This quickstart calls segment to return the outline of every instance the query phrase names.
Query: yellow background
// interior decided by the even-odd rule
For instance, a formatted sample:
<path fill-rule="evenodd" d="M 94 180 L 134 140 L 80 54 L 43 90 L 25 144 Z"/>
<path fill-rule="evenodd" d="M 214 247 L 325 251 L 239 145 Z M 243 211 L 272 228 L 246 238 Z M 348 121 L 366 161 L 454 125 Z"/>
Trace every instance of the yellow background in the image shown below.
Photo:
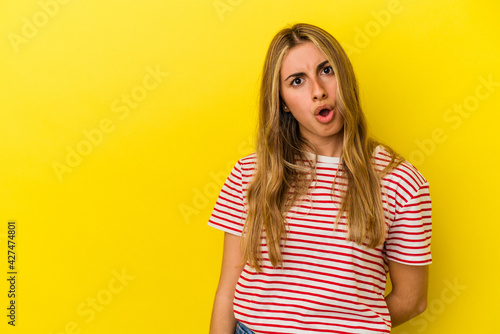
<path fill-rule="evenodd" d="M 1 333 L 206 333 L 219 272 L 223 233 L 205 225 L 229 169 L 239 158 L 253 151 L 260 72 L 271 37 L 280 29 L 294 22 L 307 22 L 325 28 L 348 49 L 360 83 L 362 102 L 374 136 L 390 145 L 414 163 L 430 182 L 433 202 L 433 238 L 428 310 L 415 320 L 395 329 L 393 333 L 496 333 L 499 294 L 498 207 L 498 163 L 500 82 L 498 1 L 461 0 L 266 1 L 262 0 L 152 1 L 2 0 L 0 12 L 0 246 L 2 277 L 0 285 Z M 17 222 L 17 326 L 7 326 L 7 221 Z M 68 152 L 79 149 L 82 154 L 68 166 Z M 128 108 L 123 100 L 127 95 L 135 97 Z M 54 166 L 67 166 L 58 174 Z M 465 105 L 462 115 L 453 111 Z M 94 134 L 92 144 L 85 134 Z M 150 72 L 160 72 L 154 80 Z"/>

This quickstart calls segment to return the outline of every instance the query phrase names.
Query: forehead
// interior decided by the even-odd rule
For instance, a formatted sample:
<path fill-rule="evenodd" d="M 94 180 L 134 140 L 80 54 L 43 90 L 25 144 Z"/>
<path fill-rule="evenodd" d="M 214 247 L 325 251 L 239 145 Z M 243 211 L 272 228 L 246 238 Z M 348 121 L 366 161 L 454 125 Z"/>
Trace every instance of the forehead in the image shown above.
<path fill-rule="evenodd" d="M 319 49 L 311 42 L 307 42 L 291 48 L 285 56 L 281 68 L 281 75 L 286 76 L 292 74 L 296 72 L 306 72 L 310 70 L 316 71 L 316 66 L 327 59 Z"/>

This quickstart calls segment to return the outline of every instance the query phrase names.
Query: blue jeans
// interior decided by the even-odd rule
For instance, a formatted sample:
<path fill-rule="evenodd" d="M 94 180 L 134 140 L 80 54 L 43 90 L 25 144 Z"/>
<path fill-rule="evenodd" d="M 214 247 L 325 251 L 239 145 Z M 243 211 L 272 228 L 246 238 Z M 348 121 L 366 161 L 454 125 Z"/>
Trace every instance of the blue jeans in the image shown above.
<path fill-rule="evenodd" d="M 235 334 L 254 334 L 254 332 L 249 329 L 244 325 L 240 322 L 238 321 L 235 332 Z"/>

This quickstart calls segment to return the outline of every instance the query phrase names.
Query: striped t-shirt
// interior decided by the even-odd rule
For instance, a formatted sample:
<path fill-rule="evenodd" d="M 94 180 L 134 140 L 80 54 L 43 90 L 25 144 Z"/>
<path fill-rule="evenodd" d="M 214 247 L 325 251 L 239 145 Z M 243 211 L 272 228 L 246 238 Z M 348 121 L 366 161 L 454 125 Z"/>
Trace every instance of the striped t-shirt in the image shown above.
<path fill-rule="evenodd" d="M 382 198 L 388 230 L 384 245 L 371 249 L 347 240 L 345 213 L 334 231 L 334 223 L 339 207 L 342 190 L 339 185 L 344 179 L 337 177 L 333 199 L 331 190 L 339 161 L 338 157 L 318 156 L 316 174 L 307 195 L 298 200 L 286 216 L 289 231 L 283 251 L 284 268 L 273 268 L 267 256 L 267 249 L 263 238 L 262 250 L 263 258 L 260 274 L 246 263 L 237 283 L 233 304 L 235 317 L 256 333 L 389 333 L 391 328 L 390 317 L 384 297 L 389 260 L 409 265 L 426 265 L 432 262 L 430 250 L 431 234 L 431 204 L 428 182 L 416 168 L 406 161 L 382 178 Z M 241 236 L 246 216 L 246 191 L 255 169 L 256 155 L 252 154 L 237 162 L 224 184 L 209 220 L 209 225 L 224 231 Z M 390 154 L 380 145 L 374 152 L 374 161 L 377 169 L 381 170 L 390 162 Z"/>

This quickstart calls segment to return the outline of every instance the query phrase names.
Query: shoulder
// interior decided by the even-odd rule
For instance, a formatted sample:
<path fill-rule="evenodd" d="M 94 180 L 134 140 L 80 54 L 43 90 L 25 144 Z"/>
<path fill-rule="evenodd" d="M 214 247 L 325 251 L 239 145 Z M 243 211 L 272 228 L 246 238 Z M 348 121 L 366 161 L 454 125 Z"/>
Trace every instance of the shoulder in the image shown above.
<path fill-rule="evenodd" d="M 256 158 L 256 153 L 252 153 L 239 159 L 234 166 L 233 170 L 232 170 L 231 174 L 241 179 L 247 179 L 251 177 L 255 172 L 257 159 Z"/>
<path fill-rule="evenodd" d="M 257 156 L 255 152 L 239 159 L 238 162 L 238 163 L 240 166 L 251 167 L 255 165 L 257 160 Z"/>
<path fill-rule="evenodd" d="M 428 182 L 427 180 L 418 169 L 405 159 L 401 158 L 402 159 L 400 163 L 386 174 L 382 179 L 382 183 L 386 186 L 398 189 L 402 196 L 408 199 L 412 197 L 423 188 L 428 187 Z M 380 145 L 375 148 L 373 155 L 375 168 L 380 172 L 390 164 L 392 158 L 392 154 L 387 148 L 382 145 Z"/>
<path fill-rule="evenodd" d="M 252 153 L 239 159 L 234 168 L 238 168 L 242 175 L 243 174 L 248 174 L 248 173 L 252 174 L 255 169 L 257 160 L 256 153 Z"/>

